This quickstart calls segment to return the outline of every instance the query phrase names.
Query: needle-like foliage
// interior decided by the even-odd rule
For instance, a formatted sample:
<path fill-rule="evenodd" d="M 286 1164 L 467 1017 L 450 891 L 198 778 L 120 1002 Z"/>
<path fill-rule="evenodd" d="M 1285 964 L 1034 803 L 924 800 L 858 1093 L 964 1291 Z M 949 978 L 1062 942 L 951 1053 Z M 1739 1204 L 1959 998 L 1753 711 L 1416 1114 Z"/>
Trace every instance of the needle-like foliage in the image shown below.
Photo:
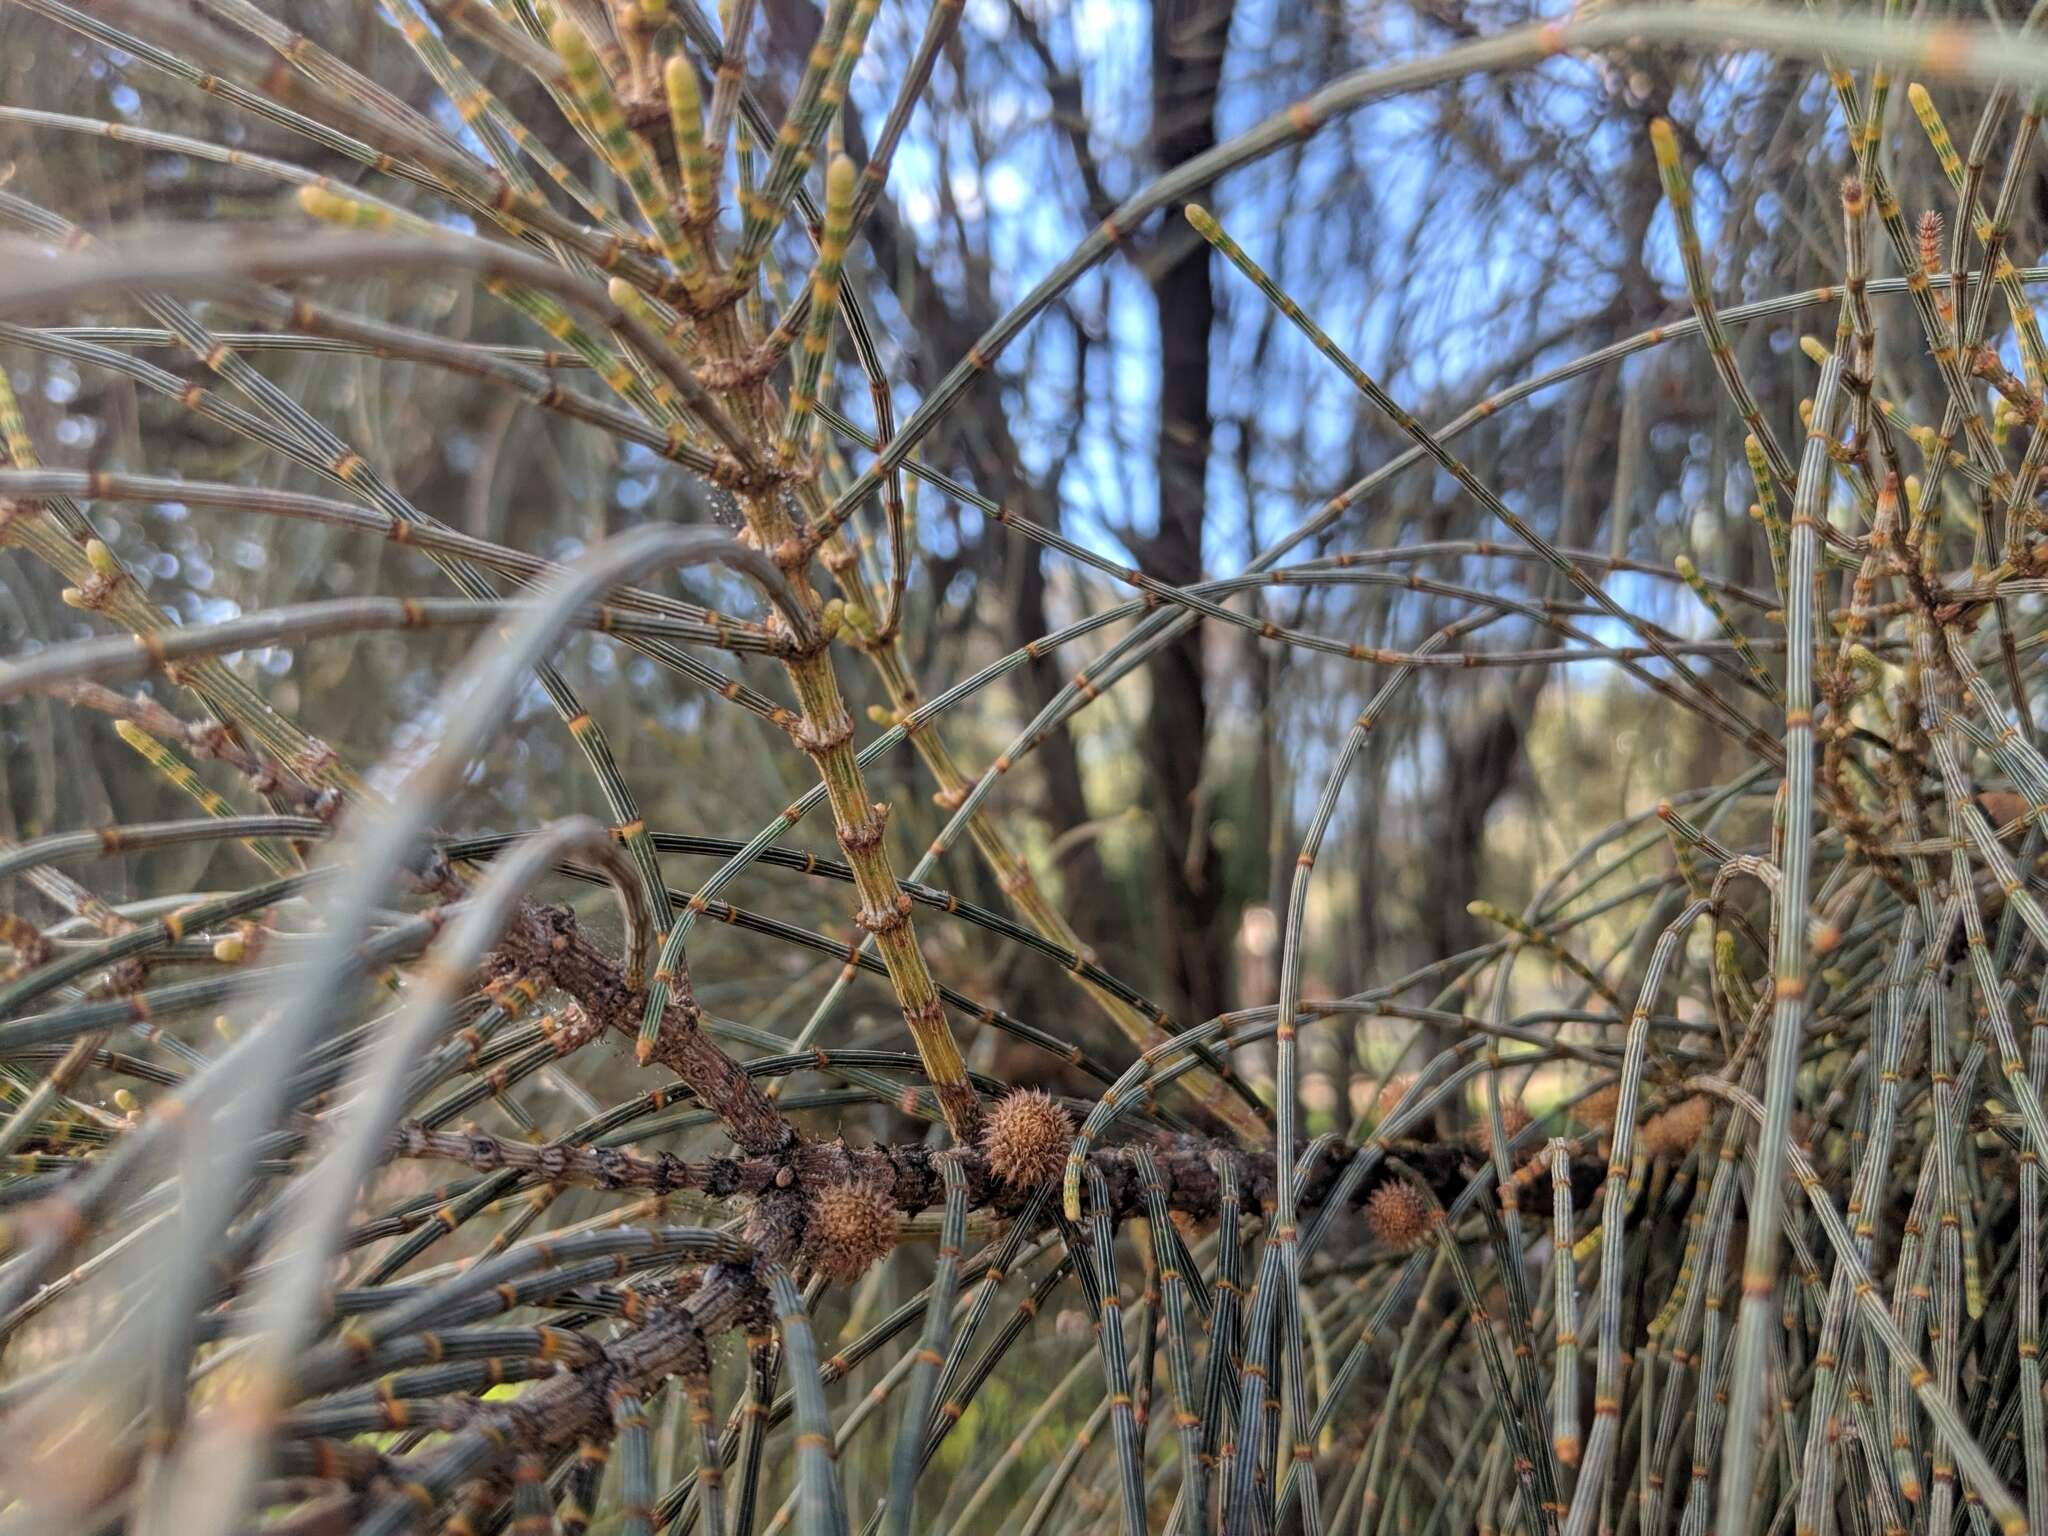
<path fill-rule="evenodd" d="M 0 540 L 21 580 L 80 616 L 0 662 L 0 702 L 145 768 L 181 815 L 44 827 L 0 849 L 0 1532 L 266 1533 L 1140 1531 L 1183 1533 L 1875 1533 L 2048 1530 L 2040 1171 L 2048 1150 L 2048 764 L 2031 694 L 2048 606 L 2048 360 L 2014 246 L 2048 92 L 2048 47 L 2027 28 L 1715 6 L 1595 8 L 1343 76 L 1131 192 L 1065 258 L 991 286 L 1017 298 L 898 423 L 906 305 L 862 245 L 964 7 L 933 4 L 873 141 L 848 123 L 850 89 L 888 6 L 833 0 L 788 80 L 761 69 L 752 0 L 386 0 L 389 81 L 314 40 L 276 0 L 12 0 L 10 19 L 214 113 L 212 138 L 0 102 L 24 149 L 88 135 L 264 189 L 130 229 L 0 184 Z M 1286 292 L 1268 240 L 1190 200 L 1376 102 L 1452 79 L 1632 46 L 1781 56 L 1830 85 L 1840 282 L 1742 304 L 1719 295 L 1684 138 L 1660 117 L 1621 172 L 1661 189 L 1681 310 L 1656 330 L 1550 366 L 1437 423 L 1307 294 Z M 1214 579 L 1171 580 L 927 461 L 1013 344 L 1144 229 L 1304 342 L 1395 452 Z M 1298 755 L 1265 1004 L 1177 1019 L 1075 928 L 996 786 L 1196 628 L 1366 679 L 1334 738 Z M 1408 723 L 1425 677 L 1569 663 L 1609 668 L 1637 711 L 1714 743 L 1712 779 L 1661 786 L 1513 906 L 1467 892 L 1489 941 L 1339 996 L 1315 979 L 1354 770 Z M 1657 347 L 1706 358 L 1740 491 L 1711 544 L 1776 585 L 1759 594 L 1699 551 L 1650 560 L 1579 549 L 1460 437 L 1552 387 Z M 427 503 L 373 424 L 377 380 L 398 369 L 461 387 L 674 487 L 623 532 L 521 541 Z M 278 551 L 316 531 L 393 581 L 244 611 L 172 612 L 124 549 L 123 517 L 242 518 Z M 1070 622 L 920 686 L 939 625 L 918 496 L 976 513 L 1016 555 L 1075 575 Z M 443 663 L 370 741 L 328 742 L 252 653 L 364 644 L 391 631 Z M 11 383 L 30 359 L 146 400 L 133 460 L 64 468 Z M 1268 617 L 1270 593 L 1423 593 L 1447 615 L 1396 646 Z M 1308 1046 L 1336 1021 L 1368 1023 L 1412 1065 L 1335 1118 L 1309 1095 Z M 1379 498 L 1414 465 L 1437 470 L 1494 541 L 1391 547 L 1371 529 Z M 887 774 L 914 757 L 938 830 L 913 853 Z M 512 721 L 558 738 L 564 783 L 519 784 Z M 1055 656 L 1071 677 L 1017 730 L 1002 688 Z M 1004 992 L 1014 962 L 1060 973 L 1065 1012 L 1035 1017 Z M 823 960 L 772 1007 L 732 955 Z M 1548 596 L 1444 575 L 1441 556 L 1543 572 Z M 1956 200 L 1910 224 L 1895 187 L 1921 158 Z M 1742 347 L 1745 328 L 1797 315 L 1827 335 L 1772 354 Z M 1973 86 L 1967 157 L 1927 87 Z M 839 999 L 856 984 L 890 1000 L 882 1028 L 851 1029 Z M 710 722 L 744 721 L 749 750 L 686 753 Z M 1691 639 L 1639 598 L 1652 585 L 1697 621 Z M 1490 645 L 1496 625 L 1545 632 L 1547 649 Z M 588 683 L 630 665 L 634 698 Z"/>

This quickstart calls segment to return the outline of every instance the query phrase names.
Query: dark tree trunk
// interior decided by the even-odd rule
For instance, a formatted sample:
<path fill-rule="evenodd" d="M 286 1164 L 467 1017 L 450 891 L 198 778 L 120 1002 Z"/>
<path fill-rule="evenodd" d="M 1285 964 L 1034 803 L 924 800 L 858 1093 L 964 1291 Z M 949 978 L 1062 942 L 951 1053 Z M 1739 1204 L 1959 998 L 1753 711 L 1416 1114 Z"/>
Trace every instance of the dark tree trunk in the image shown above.
<path fill-rule="evenodd" d="M 1079 837 L 1066 844 L 1057 862 L 1062 910 L 1077 933 L 1092 941 L 1103 935 L 1108 883 L 1094 837 Z M 1056 836 L 1087 822 L 1089 813 L 1073 738 L 1063 729 L 1035 753 L 1047 797 L 1047 816 Z M 1044 557 L 1035 547 L 1017 547 L 1009 642 L 1018 648 L 1054 629 L 1047 613 Z M 1053 660 L 1026 667 L 1018 674 L 1018 686 L 1032 714 L 1049 704 L 1073 669 L 1062 670 Z M 1034 511 L 1052 526 L 1059 527 L 1058 499 L 1055 495 L 1044 498 Z"/>
<path fill-rule="evenodd" d="M 1485 864 L 1485 824 L 1493 807 L 1508 788 L 1520 759 L 1529 720 L 1542 686 L 1543 673 L 1531 671 L 1529 680 L 1446 740 L 1441 799 L 1444 810 L 1437 833 L 1430 841 L 1430 877 L 1425 907 L 1426 931 L 1436 935 L 1439 953 L 1455 953 L 1498 936 L 1497 931 L 1468 913 L 1467 904 L 1480 894 Z"/>
<path fill-rule="evenodd" d="M 1178 1017 L 1196 1022 L 1228 1008 L 1230 936 L 1224 929 L 1222 863 L 1198 819 L 1198 794 L 1208 714 L 1200 630 L 1195 629 L 1151 663 L 1152 702 L 1141 734 L 1158 837 L 1157 937 L 1168 1005 Z M 1161 234 L 1162 253 L 1178 251 L 1178 259 L 1162 259 L 1152 281 L 1160 342 L 1160 402 L 1156 454 L 1160 498 L 1157 532 L 1138 551 L 1147 572 L 1178 585 L 1201 579 L 1210 443 L 1210 340 L 1216 313 L 1208 248 L 1171 219 Z M 1152 17 L 1153 147 L 1158 165 L 1182 164 L 1214 146 L 1217 98 L 1232 13 L 1231 0 L 1155 0 Z"/>

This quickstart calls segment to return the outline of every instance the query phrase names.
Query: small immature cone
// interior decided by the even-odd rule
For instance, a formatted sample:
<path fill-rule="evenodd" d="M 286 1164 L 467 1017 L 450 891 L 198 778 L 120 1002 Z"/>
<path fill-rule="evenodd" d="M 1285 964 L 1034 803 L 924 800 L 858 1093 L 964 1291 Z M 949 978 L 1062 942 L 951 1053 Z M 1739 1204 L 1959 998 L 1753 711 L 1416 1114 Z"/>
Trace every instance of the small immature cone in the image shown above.
<path fill-rule="evenodd" d="M 1611 1082 L 1590 1093 L 1578 1101 L 1573 1111 L 1576 1118 L 1589 1128 L 1603 1131 L 1612 1127 L 1620 1098 L 1620 1086 L 1618 1082 Z"/>
<path fill-rule="evenodd" d="M 1504 1130 L 1511 1143 L 1528 1126 L 1531 1116 L 1521 1103 L 1511 1101 L 1501 1105 L 1501 1113 Z M 1490 1114 L 1483 1112 L 1473 1132 L 1474 1140 L 1479 1150 L 1490 1154 L 1492 1150 Z"/>
<path fill-rule="evenodd" d="M 1692 1147 L 1707 1132 L 1713 1117 L 1713 1101 L 1705 1095 L 1695 1095 L 1682 1101 L 1653 1118 L 1643 1126 L 1640 1136 L 1641 1148 L 1648 1156 L 1681 1155 Z"/>
<path fill-rule="evenodd" d="M 1415 1249 L 1430 1237 L 1440 1215 L 1433 1203 L 1420 1191 L 1403 1179 L 1393 1177 L 1376 1188 L 1367 1202 L 1364 1214 L 1367 1228 L 1375 1238 L 1393 1248 L 1404 1251 Z"/>
<path fill-rule="evenodd" d="M 1004 1182 L 1019 1187 L 1031 1187 L 1051 1182 L 1061 1175 L 1075 1131 L 1070 1114 L 1050 1094 L 1038 1089 L 1015 1090 L 988 1111 L 982 1143 L 991 1171 Z"/>
<path fill-rule="evenodd" d="M 1995 829 L 2019 819 L 2031 807 L 2025 797 L 2008 791 L 1996 790 L 1984 790 L 1977 795 L 1978 804 Z"/>
<path fill-rule="evenodd" d="M 1929 209 L 1922 214 L 1918 227 L 1918 236 L 1921 264 L 1931 275 L 1941 272 L 1943 227 L 1941 215 L 1937 210 Z"/>
<path fill-rule="evenodd" d="M 1392 1115 L 1416 1080 L 1415 1073 L 1404 1073 L 1391 1078 L 1380 1088 L 1375 1101 L 1375 1120 L 1382 1122 Z"/>
<path fill-rule="evenodd" d="M 877 1183 L 862 1182 L 827 1186 L 812 1199 L 804 1251 L 815 1271 L 840 1284 L 851 1284 L 894 1247 L 899 1222 L 898 1213 L 888 1191 Z"/>

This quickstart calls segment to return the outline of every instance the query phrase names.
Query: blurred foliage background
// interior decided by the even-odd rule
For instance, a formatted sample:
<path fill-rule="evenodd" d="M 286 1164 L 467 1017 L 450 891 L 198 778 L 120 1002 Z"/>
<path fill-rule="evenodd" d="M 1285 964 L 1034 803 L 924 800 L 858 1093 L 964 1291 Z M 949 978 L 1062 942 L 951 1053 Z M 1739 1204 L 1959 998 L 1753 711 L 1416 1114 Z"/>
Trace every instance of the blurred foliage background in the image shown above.
<path fill-rule="evenodd" d="M 1369 108 L 1212 189 L 1226 227 L 1262 231 L 1264 264 L 1423 419 L 1438 422 L 1498 388 L 1687 312 L 1644 135 L 1653 116 L 1670 115 L 1698 176 L 1702 222 L 1723 307 L 1832 279 L 1842 259 L 1834 190 L 1847 149 L 1825 131 L 1824 82 L 1804 65 L 1643 52 L 1467 80 Z M 900 414 L 1124 194 L 1338 74 L 1553 13 L 1542 5 L 969 2 L 854 260 L 864 264 Z M 1156 221 L 1060 301 L 925 445 L 931 462 L 986 494 L 1169 580 L 1225 574 L 1405 443 L 1177 220 Z M 999 813 L 1102 960 L 1190 1021 L 1273 998 L 1277 927 L 1307 797 L 1376 673 L 1208 626 L 1113 691 L 1002 786 Z M 1311 908 L 1312 993 L 1354 990 L 1493 936 L 1467 902 L 1512 895 L 1600 825 L 1723 770 L 1716 741 L 1600 667 L 1427 672 L 1361 762 Z M 1560 545 L 1667 565 L 1675 553 L 1766 591 L 1737 422 L 1721 404 L 1703 348 L 1687 344 L 1584 373 L 1460 438 L 1467 462 Z M 361 356 L 255 354 L 277 381 L 381 460 L 402 492 L 456 527 L 558 559 L 641 519 L 715 520 L 702 487 L 658 460 L 460 379 Z M 681 830 L 759 825 L 809 782 L 758 722 L 585 637 L 566 658 L 656 826 Z M 336 531 L 166 505 L 106 509 L 110 541 L 188 622 L 311 597 L 438 591 L 425 562 Z M 911 662 L 922 680 L 946 679 L 1123 595 L 926 488 L 916 498 Z M 284 211 L 271 181 L 113 142 L 0 124 L 15 188 L 94 227 Z M 13 348 L 3 354 L 52 465 L 135 468 L 232 480 L 251 450 L 119 380 Z M 432 733 L 419 713 L 465 641 L 433 635 L 348 637 L 236 659 L 357 762 Z M 178 799 L 102 726 L 48 703 L 0 713 L 5 835 L 174 814 Z M 0 10 L 0 94 L 7 103 L 204 134 L 219 118 L 197 93 L 165 92 L 44 19 Z M 1445 477 L 1410 471 L 1304 550 L 1451 546 L 1406 569 L 1541 600 L 1563 595 L 1541 566 L 1460 549 L 1499 532 Z M 597 807 L 533 687 L 461 813 L 479 831 Z M 1425 594 L 1356 587 L 1277 591 L 1264 601 L 1274 621 L 1385 647 L 1412 647 L 1457 608 Z M 737 935 L 708 934 L 692 959 L 713 1001 L 803 1008 L 832 969 Z M 443 107 L 387 17 L 353 0 L 294 0 L 291 22 L 417 105 Z M 343 284 L 351 306 L 465 339 L 533 345 L 531 329 L 462 282 Z M 1100 642 L 1092 637 L 1005 683 L 946 727 L 969 768 L 980 769 Z M 941 963 L 956 983 L 1031 1017 L 1075 1006 L 1050 966 L 956 941 Z M 846 145 L 860 159 L 923 21 L 885 5 L 854 78 Z M 776 111 L 820 22 L 808 0 L 765 0 L 751 75 Z M 11 651 L 92 631 L 4 552 L 0 641 Z M 1785 416 L 1796 336 L 1832 321 L 1820 308 L 1736 332 L 1767 415 Z M 919 849 L 942 822 L 907 748 L 882 767 L 903 849 Z M 1314 1036 L 1311 1095 L 1328 1112 L 1370 1054 L 1341 1022 Z M 133 890 L 205 888 L 205 861 L 245 855 L 204 847 L 131 860 Z M 1620 578 L 1628 602 L 1682 633 L 1706 633 L 1706 617 L 1675 583 Z M 481 53 L 484 77 L 529 124 L 551 125 L 537 85 Z M 237 120 L 232 144 L 345 172 L 264 123 Z M 953 854 L 939 883 L 993 907 L 1002 900 L 971 852 Z M 1907 209 L 1934 202 L 1931 156 L 1910 155 L 1898 172 Z M 2023 265 L 2039 249 L 2045 181 L 2025 203 L 2012 248 Z M 1537 627 L 1510 619 L 1488 630 L 1489 648 L 1544 645 Z M 864 980 L 847 1006 L 893 1018 L 882 983 Z M 773 661 L 737 659 L 739 674 L 773 692 Z M 189 374 L 197 364 L 169 348 L 151 360 Z M 858 379 L 843 408 L 871 420 Z M 822 892 L 813 925 L 839 919 Z"/>

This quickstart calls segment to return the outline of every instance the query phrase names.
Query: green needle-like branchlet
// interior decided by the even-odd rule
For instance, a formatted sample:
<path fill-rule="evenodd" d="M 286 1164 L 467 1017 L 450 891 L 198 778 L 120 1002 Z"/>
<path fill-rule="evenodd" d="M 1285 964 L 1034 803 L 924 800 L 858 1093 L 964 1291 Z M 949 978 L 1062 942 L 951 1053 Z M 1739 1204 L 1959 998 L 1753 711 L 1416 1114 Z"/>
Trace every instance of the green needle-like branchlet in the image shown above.
<path fill-rule="evenodd" d="M 779 463 L 792 464 L 802 449 L 816 403 L 819 377 L 826 358 L 837 313 L 839 279 L 847 248 L 856 170 L 850 158 L 837 155 L 828 169 L 825 222 L 810 283 L 811 306 L 796 361 L 788 406 L 777 450 Z"/>
<path fill-rule="evenodd" d="M 851 250 L 902 152 L 983 144 L 956 104 L 995 65 L 1059 66 L 1061 15 L 959 39 L 953 0 L 875 40 L 900 82 L 849 101 L 878 5 L 834 0 L 802 60 L 752 1 L 384 0 L 418 77 L 388 83 L 252 0 L 117 9 L 17 0 L 133 81 L 199 89 L 205 129 L 0 105 L 26 146 L 0 215 L 21 238 L 0 286 L 0 544 L 26 558 L 0 683 L 19 836 L 0 846 L 0 1465 L 85 1471 L 1 1480 L 23 1529 L 694 1533 L 1120 1530 L 1194 1536 L 2025 1531 L 2048 1511 L 2039 1167 L 2048 1154 L 2048 759 L 2037 730 L 2048 398 L 2025 268 L 2048 49 L 2034 25 L 1625 5 L 1415 51 L 1338 78 L 1107 206 L 1100 64 L 1080 58 L 1089 228 L 1026 281 L 969 239 L 977 293 L 1022 295 L 932 352 L 921 239 L 871 303 Z M 1670 124 L 1650 130 L 1693 313 L 1500 378 L 1490 334 L 1426 316 L 1442 395 L 1481 375 L 1488 393 L 1427 423 L 1330 334 L 1199 207 L 1189 222 L 1406 443 L 1285 513 L 1323 469 L 1275 450 L 1261 395 L 1288 343 L 1210 361 L 1271 534 L 1219 577 L 1135 567 L 1006 483 L 965 403 L 978 380 L 1040 409 L 1043 379 L 989 378 L 1108 261 L 1186 260 L 1155 219 L 1205 188 L 1239 208 L 1249 168 L 1370 102 L 1584 50 L 1762 49 L 1794 110 L 1770 140 L 1783 226 L 1698 218 Z M 1087 797 L 1149 788 L 1119 707 L 1204 635 L 1205 689 L 1258 667 L 1257 846 L 1240 841 L 1244 760 L 1190 737 L 1226 915 L 1274 970 L 1240 1009 L 1176 1020 L 1157 999 L 1122 899 L 1085 939 L 1060 907 L 1066 836 L 1093 836 L 1113 894 L 1133 895 L 1124 819 L 1055 828 L 1024 784 L 1062 731 L 1089 747 Z M 899 482 L 979 521 L 977 573 L 1041 560 L 1058 627 L 999 639 L 955 605 Z M 36 201 L 77 191 L 39 142 L 123 166 L 150 216 L 172 182 L 205 223 L 112 238 Z M 1587 527 L 1572 497 L 1603 448 L 1509 412 L 1595 424 L 1621 389 L 1652 514 Z M 1439 822 L 1509 755 L 1448 940 L 1412 913 Z M 1754 209 L 1740 70 L 1688 106 Z M 1987 86 L 1958 140 L 1917 83 L 1911 144 L 1888 132 L 1893 79 Z M 1821 285 L 1717 308 L 1706 276 L 1783 270 L 1789 228 Z M 1744 465 L 1700 413 L 1698 341 L 1745 424 Z M 245 181 L 290 188 L 317 223 L 241 229 Z M 148 559 L 254 546 L 214 588 Z M 294 135 L 349 174 L 241 149 L 251 126 Z M 1295 857 L 1262 946 L 1248 914 L 1276 850 Z M 1798 401 L 1804 456 L 1789 464 L 1757 405 Z M 900 423 L 903 357 L 953 363 Z M 1070 1019 L 1025 974 L 1082 989 L 1113 1025 Z M 983 906 L 947 861 L 966 842 L 1009 905 Z M 1897 191 L 1932 174 L 1955 202 L 1909 223 Z M 792 77 L 779 124 L 747 72 L 764 54 Z M 1827 123 L 1783 60 L 1824 62 Z M 693 568 L 742 578 L 735 618 Z M 51 421 L 88 463 L 44 467 Z M 1551 289 L 1512 269 L 1539 332 Z M 532 682 L 567 737 L 535 739 Z M 1483 760 L 1452 757 L 1483 708 Z M 351 724 L 331 746 L 293 714 Z"/>
<path fill-rule="evenodd" d="M 681 54 L 668 59 L 662 74 L 685 199 L 686 215 L 690 225 L 700 227 L 708 223 L 715 209 L 714 164 L 706 145 L 700 96 L 694 67 Z"/>
<path fill-rule="evenodd" d="M 556 23 L 549 37 L 566 68 L 568 89 L 612 170 L 626 184 L 664 255 L 693 301 L 702 302 L 708 294 L 712 276 L 680 224 L 674 202 L 644 144 L 628 126 L 603 65 L 580 26 L 566 18 Z"/>
<path fill-rule="evenodd" d="M 1765 668 L 1747 638 L 1734 624 L 1724 606 L 1702 579 L 1694 562 L 1684 554 L 1674 557 L 1674 567 L 1692 593 L 1708 611 L 1721 631 L 1729 640 L 1759 686 L 1777 702 L 1783 703 L 1783 692 L 1777 681 Z"/>
<path fill-rule="evenodd" d="M 1680 252 L 1690 298 L 1713 363 L 1747 430 L 1758 443 L 1777 483 L 1790 487 L 1794 468 L 1766 421 L 1743 374 L 1715 307 L 1692 209 L 1692 197 L 1671 123 L 1661 117 L 1651 123 L 1650 134 L 1661 183 L 1677 227 Z"/>

